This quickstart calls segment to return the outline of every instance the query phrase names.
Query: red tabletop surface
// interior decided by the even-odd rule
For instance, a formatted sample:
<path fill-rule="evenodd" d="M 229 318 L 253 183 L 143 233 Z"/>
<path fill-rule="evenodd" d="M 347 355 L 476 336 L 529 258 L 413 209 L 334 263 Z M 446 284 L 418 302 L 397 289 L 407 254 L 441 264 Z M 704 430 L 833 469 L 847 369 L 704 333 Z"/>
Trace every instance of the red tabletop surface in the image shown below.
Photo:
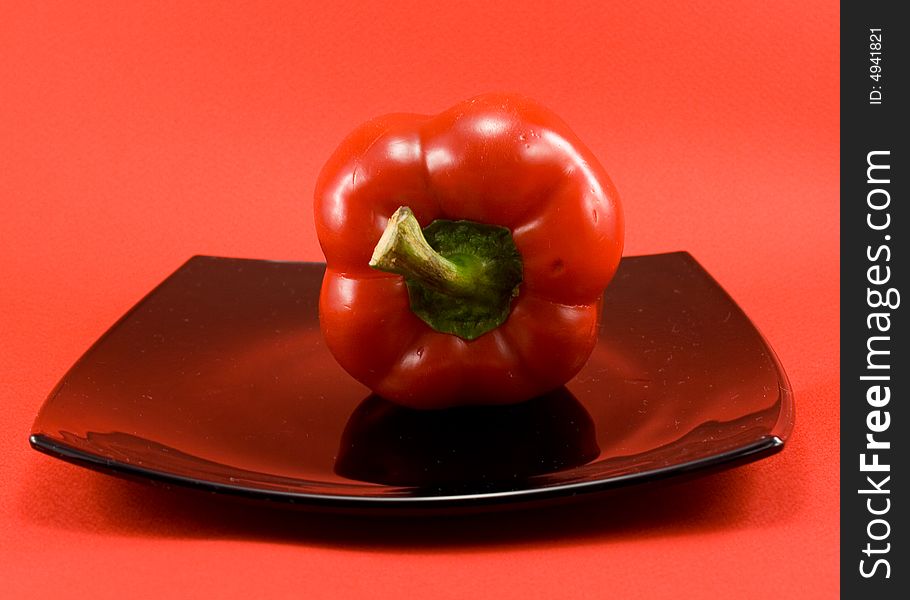
<path fill-rule="evenodd" d="M 638 598 L 832 598 L 838 592 L 838 115 L 839 9 L 835 2 L 602 2 L 229 2 L 14 2 L 0 2 L 0 374 L 3 408 L 0 425 L 0 585 L 10 597 L 232 597 Z M 797 426 L 783 453 L 738 469 L 671 486 L 627 490 L 618 497 L 573 509 L 427 522 L 314 517 L 127 482 L 67 464 L 30 450 L 27 440 L 33 417 L 56 382 L 91 343 L 141 296 L 193 254 L 296 260 L 321 260 L 312 220 L 312 192 L 319 167 L 350 128 L 385 112 L 437 112 L 462 99 L 487 91 L 515 91 L 535 98 L 562 116 L 602 161 L 621 194 L 627 220 L 626 255 L 687 249 L 722 283 L 775 348 L 794 386 Z"/>

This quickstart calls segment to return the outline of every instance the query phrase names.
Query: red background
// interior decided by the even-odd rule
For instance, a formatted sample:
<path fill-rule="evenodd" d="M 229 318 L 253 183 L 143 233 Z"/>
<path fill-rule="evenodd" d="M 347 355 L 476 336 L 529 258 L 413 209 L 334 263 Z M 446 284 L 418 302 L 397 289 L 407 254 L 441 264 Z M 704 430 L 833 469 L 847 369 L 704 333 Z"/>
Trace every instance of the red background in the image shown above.
<path fill-rule="evenodd" d="M 538 597 L 834 597 L 838 590 L 838 8 L 836 2 L 523 2 L 386 2 L 264 2 L 0 2 L 0 310 L 2 415 L 0 419 L 0 582 L 13 595 L 170 596 L 204 590 L 219 597 L 295 596 Z M 458 100 L 489 90 L 516 91 L 534 97 L 562 116 L 601 159 L 621 193 L 627 216 L 626 255 L 687 249 L 724 285 L 775 347 L 793 382 L 798 426 L 784 453 L 740 469 L 663 489 L 631 489 L 615 500 L 573 510 L 424 524 L 314 518 L 156 489 L 89 472 L 36 453 L 26 445 L 31 422 L 48 391 L 94 339 L 148 290 L 194 253 L 313 261 L 321 258 L 312 223 L 312 191 L 317 170 L 343 136 L 362 120 L 388 111 L 438 112 Z"/>

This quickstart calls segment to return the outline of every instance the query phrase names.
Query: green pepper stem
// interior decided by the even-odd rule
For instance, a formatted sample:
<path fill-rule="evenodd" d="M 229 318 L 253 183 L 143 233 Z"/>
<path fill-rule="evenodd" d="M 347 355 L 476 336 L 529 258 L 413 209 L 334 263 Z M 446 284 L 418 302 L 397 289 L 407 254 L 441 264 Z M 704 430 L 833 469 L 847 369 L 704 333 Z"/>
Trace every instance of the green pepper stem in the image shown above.
<path fill-rule="evenodd" d="M 401 206 L 394 212 L 373 252 L 369 265 L 375 269 L 404 276 L 442 293 L 457 297 L 481 299 L 489 295 L 489 284 L 482 261 L 470 256 L 460 256 L 457 263 L 442 256 L 429 245 L 411 208 Z"/>

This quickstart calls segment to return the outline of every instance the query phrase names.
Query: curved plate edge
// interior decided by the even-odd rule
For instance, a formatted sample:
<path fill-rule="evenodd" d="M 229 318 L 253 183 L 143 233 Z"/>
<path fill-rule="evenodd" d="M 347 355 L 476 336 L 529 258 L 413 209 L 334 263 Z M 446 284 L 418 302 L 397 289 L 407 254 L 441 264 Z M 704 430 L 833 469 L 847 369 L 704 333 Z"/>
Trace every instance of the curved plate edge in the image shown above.
<path fill-rule="evenodd" d="M 325 495 L 263 490 L 239 486 L 233 486 L 183 477 L 112 460 L 106 460 L 54 440 L 42 434 L 32 434 L 28 440 L 34 449 L 51 456 L 82 467 L 134 481 L 178 486 L 205 492 L 212 492 L 254 501 L 267 501 L 306 508 L 343 512 L 362 511 L 366 514 L 380 510 L 383 514 L 391 510 L 417 514 L 436 514 L 440 511 L 492 510 L 501 505 L 519 503 L 530 507 L 550 501 L 578 499 L 625 486 L 656 482 L 670 478 L 703 475 L 752 462 L 775 454 L 783 449 L 785 440 L 775 435 L 765 437 L 750 444 L 708 457 L 664 468 L 623 475 L 601 480 L 493 493 L 452 496 L 392 497 L 369 497 Z"/>

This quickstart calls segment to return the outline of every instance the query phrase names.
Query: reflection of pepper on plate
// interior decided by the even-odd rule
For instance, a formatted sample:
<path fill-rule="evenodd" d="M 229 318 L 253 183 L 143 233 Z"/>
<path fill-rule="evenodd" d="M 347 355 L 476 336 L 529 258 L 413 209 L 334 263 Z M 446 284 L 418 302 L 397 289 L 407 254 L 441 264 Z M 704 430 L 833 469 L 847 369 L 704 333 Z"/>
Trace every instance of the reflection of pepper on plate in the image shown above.
<path fill-rule="evenodd" d="M 345 427 L 335 465 L 335 472 L 346 478 L 387 485 L 445 489 L 454 493 L 516 488 L 530 477 L 576 467 L 596 459 L 599 454 L 594 423 L 589 413 L 564 386 L 554 391 L 523 403 L 504 406 L 471 406 L 432 411 L 408 409 L 372 394 L 358 405 Z"/>
<path fill-rule="evenodd" d="M 492 94 L 468 100 L 434 117 L 398 113 L 371 120 L 348 136 L 325 165 L 317 183 L 315 207 L 316 229 L 328 263 L 320 298 L 320 322 L 328 347 L 344 369 L 379 395 L 411 408 L 443 408 L 467 404 L 505 404 L 523 401 L 563 385 L 581 369 L 595 345 L 603 291 L 618 266 L 622 249 L 623 224 L 616 190 L 594 156 L 556 115 L 532 101 L 512 95 Z"/>

